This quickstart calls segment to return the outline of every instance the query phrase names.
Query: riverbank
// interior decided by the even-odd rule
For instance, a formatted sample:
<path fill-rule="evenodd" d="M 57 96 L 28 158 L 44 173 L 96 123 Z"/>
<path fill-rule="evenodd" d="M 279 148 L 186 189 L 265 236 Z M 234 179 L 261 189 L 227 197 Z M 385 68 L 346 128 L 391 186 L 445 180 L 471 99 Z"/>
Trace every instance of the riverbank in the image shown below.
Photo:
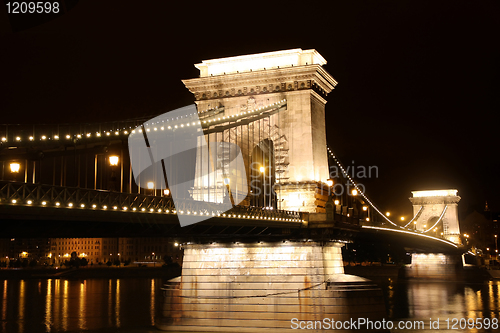
<path fill-rule="evenodd" d="M 69 268 L 38 268 L 0 269 L 0 279 L 54 279 L 52 278 L 73 279 L 102 278 L 172 278 L 181 275 L 181 268 L 177 264 L 164 267 L 91 267 Z"/>

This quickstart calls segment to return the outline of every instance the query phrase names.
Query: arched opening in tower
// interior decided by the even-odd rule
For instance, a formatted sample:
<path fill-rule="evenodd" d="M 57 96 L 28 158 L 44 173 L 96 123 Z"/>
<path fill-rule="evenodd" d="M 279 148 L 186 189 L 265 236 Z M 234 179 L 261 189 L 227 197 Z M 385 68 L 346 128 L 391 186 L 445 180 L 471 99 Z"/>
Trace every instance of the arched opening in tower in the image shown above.
<path fill-rule="evenodd" d="M 276 194 L 274 190 L 274 185 L 276 180 L 275 169 L 275 163 L 274 146 L 273 141 L 269 139 L 265 139 L 260 142 L 253 148 L 251 156 L 250 175 L 250 189 L 251 205 L 259 207 L 269 207 L 276 208 Z"/>

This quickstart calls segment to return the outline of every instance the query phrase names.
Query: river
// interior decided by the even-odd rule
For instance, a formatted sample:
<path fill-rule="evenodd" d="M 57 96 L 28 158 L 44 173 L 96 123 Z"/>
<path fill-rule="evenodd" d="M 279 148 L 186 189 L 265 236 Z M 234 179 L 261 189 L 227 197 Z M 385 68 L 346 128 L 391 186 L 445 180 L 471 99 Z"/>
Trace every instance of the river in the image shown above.
<path fill-rule="evenodd" d="M 8 333 L 67 332 L 158 332 L 154 327 L 156 316 L 161 307 L 161 279 L 133 278 L 123 279 L 94 279 L 78 280 L 50 279 L 4 280 L 0 282 L 1 301 L 0 306 L 0 331 Z M 429 329 L 429 319 L 435 320 L 439 319 L 440 332 L 493 332 L 499 329 L 468 329 L 463 330 L 451 329 L 453 323 L 452 318 L 462 319 L 493 318 L 499 319 L 500 281 L 487 281 L 482 283 L 440 282 L 396 282 L 390 279 L 378 281 L 386 297 L 388 319 L 394 322 L 408 320 L 413 321 L 420 320 L 424 321 L 426 330 L 436 332 Z M 404 332 L 421 332 L 421 329 L 405 329 Z M 450 328 L 445 322 L 449 318 Z"/>

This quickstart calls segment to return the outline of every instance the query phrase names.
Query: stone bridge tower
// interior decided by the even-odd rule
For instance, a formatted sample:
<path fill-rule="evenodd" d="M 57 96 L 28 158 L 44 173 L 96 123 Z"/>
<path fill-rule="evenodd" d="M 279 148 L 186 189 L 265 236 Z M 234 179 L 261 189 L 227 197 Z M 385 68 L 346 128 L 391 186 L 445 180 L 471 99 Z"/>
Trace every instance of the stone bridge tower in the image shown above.
<path fill-rule="evenodd" d="M 236 143 L 242 151 L 250 189 L 253 176 L 258 175 L 259 166 L 265 165 L 267 184 L 272 184 L 273 197 L 269 196 L 265 205 L 270 205 L 271 199 L 277 209 L 311 212 L 324 212 L 324 205 L 327 198 L 321 191 L 322 185 L 329 177 L 326 143 L 325 109 L 326 95 L 332 91 L 337 83 L 331 75 L 322 68 L 327 62 L 316 50 L 293 49 L 281 51 L 207 60 L 195 65 L 200 71 L 200 77 L 183 81 L 186 87 L 194 94 L 200 118 L 216 114 L 218 118 L 225 119 L 277 103 L 284 105 L 279 111 L 267 117 L 239 120 L 242 126 L 229 126 L 217 135 L 205 135 L 206 142 L 221 141 Z M 195 193 L 201 193 L 207 184 L 195 184 Z M 236 184 L 232 189 L 235 196 L 239 196 Z M 213 195 L 209 201 L 222 200 Z M 252 205 L 251 200 L 246 200 L 246 204 Z M 223 181 L 219 179 L 215 183 Z"/>
<path fill-rule="evenodd" d="M 454 189 L 448 190 L 440 190 L 412 191 L 413 197 L 409 199 L 413 205 L 413 212 L 415 217 L 413 223 L 410 227 L 426 233 L 433 236 L 439 236 L 442 234 L 447 239 L 455 243 L 460 244 L 460 230 L 458 218 L 458 203 L 461 199 L 457 194 L 458 191 Z"/>

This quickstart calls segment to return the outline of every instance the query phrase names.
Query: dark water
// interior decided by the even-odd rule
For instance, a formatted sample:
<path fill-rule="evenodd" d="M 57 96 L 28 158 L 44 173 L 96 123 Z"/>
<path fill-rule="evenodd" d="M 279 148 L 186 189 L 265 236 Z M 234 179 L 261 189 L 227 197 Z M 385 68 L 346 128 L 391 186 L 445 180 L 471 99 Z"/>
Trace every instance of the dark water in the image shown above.
<path fill-rule="evenodd" d="M 51 279 L 35 280 L 5 280 L 0 282 L 0 331 L 12 333 L 51 332 L 157 332 L 154 327 L 155 317 L 161 306 L 161 295 L 160 288 L 163 282 L 159 279 L 132 278 L 134 279 L 98 279 L 76 280 Z M 428 326 L 429 318 L 435 319 L 440 318 L 440 332 L 494 332 L 500 329 L 448 329 L 444 320 L 448 318 L 466 319 L 487 318 L 499 318 L 500 281 L 487 281 L 483 283 L 467 284 L 456 282 L 395 282 L 390 279 L 377 281 L 382 287 L 386 296 L 389 320 L 424 320 L 426 331 L 432 332 Z M 421 332 L 422 330 L 409 329 L 404 332 Z"/>
<path fill-rule="evenodd" d="M 28 280 L 3 280 L 0 285 L 1 301 L 0 306 L 1 332 L 16 333 L 47 332 L 69 332 L 92 331 L 105 332 L 122 331 L 141 332 L 154 331 L 155 314 L 161 303 L 161 293 L 159 289 L 162 284 L 161 279 L 130 278 L 125 279 L 97 279 L 75 280 L 54 279 Z"/>

